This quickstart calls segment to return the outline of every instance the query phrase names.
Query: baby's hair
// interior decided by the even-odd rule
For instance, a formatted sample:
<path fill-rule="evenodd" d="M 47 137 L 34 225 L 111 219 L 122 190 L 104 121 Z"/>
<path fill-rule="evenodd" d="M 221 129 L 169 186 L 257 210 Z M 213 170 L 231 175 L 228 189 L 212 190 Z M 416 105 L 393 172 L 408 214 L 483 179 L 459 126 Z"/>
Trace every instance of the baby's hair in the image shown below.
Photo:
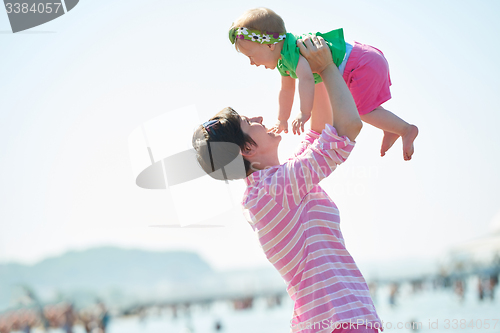
<path fill-rule="evenodd" d="M 241 128 L 241 118 L 237 112 L 228 106 L 222 110 L 209 120 L 219 120 L 207 130 L 202 124 L 195 131 L 193 135 L 192 144 L 196 152 L 196 157 L 199 164 L 205 172 L 214 178 L 221 180 L 243 179 L 250 174 L 251 166 L 250 162 L 244 158 L 243 159 L 245 170 L 231 169 L 229 170 L 225 169 L 223 174 L 215 172 L 235 160 L 240 154 L 240 150 L 245 149 L 247 145 L 257 145 L 255 141 L 248 135 L 243 132 Z M 219 143 L 228 143 L 226 144 L 214 144 Z"/>
<path fill-rule="evenodd" d="M 272 10 L 264 7 L 260 7 L 258 8 L 250 9 L 243 13 L 233 24 L 230 28 L 237 27 L 243 27 L 249 29 L 282 34 L 286 34 L 286 30 L 284 22 L 282 18 Z M 238 38 L 235 43 L 235 47 L 239 52 L 238 45 Z"/>

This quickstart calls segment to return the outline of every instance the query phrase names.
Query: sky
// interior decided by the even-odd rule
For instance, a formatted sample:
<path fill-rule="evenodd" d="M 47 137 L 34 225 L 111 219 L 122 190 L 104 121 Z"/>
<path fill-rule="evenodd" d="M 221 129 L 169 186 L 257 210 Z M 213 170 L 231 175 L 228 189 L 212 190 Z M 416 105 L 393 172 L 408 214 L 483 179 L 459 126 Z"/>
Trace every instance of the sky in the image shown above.
<path fill-rule="evenodd" d="M 135 174 L 129 146 L 130 133 L 152 119 L 162 118 L 169 145 L 181 150 L 190 147 L 191 128 L 228 105 L 247 117 L 262 115 L 267 126 L 274 124 L 278 110 L 279 72 L 250 66 L 248 58 L 234 50 L 226 35 L 231 23 L 248 8 L 267 6 L 282 16 L 289 32 L 302 33 L 344 28 L 345 40 L 366 43 L 383 51 L 390 65 L 392 99 L 383 106 L 420 128 L 412 161 L 404 162 L 399 140 L 383 159 L 379 154 L 382 131 L 365 124 L 350 159 L 321 184 L 340 208 L 341 226 L 347 248 L 356 261 L 372 261 L 445 257 L 451 247 L 489 233 L 500 209 L 499 107 L 495 104 L 500 88 L 500 67 L 497 62 L 500 4 L 495 1 L 308 1 L 307 6 L 297 1 L 236 2 L 147 0 L 139 2 L 82 0 L 72 11 L 53 21 L 18 34 L 12 34 L 6 12 L 0 12 L 0 204 L 0 262 L 31 263 L 72 250 L 107 245 L 154 250 L 195 250 L 217 270 L 269 266 L 252 230 L 237 207 L 244 189 L 243 181 L 231 183 L 233 208 L 207 221 L 221 228 L 178 228 L 160 227 L 180 222 L 171 191 L 141 189 L 135 185 Z M 279 153 L 282 161 L 293 151 L 300 138 L 284 134 Z M 210 198 L 210 190 L 193 193 L 188 209 L 203 211 L 201 201 Z M 188 106 L 196 107 L 197 119 L 177 111 Z M 298 112 L 298 97 L 291 114 Z"/>

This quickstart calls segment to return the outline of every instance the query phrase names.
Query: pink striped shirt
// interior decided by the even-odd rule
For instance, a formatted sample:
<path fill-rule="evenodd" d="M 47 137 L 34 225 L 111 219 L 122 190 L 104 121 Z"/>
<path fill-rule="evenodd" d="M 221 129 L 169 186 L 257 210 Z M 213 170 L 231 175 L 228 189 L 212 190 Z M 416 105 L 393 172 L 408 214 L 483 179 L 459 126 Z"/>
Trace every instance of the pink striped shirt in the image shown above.
<path fill-rule="evenodd" d="M 366 282 L 345 246 L 339 223 L 339 212 L 335 204 L 318 184 L 322 179 L 326 177 L 341 163 L 345 161 L 355 145 L 346 137 L 340 137 L 333 126 L 327 124 L 321 135 L 313 131 L 309 130 L 295 155 L 282 165 L 254 172 L 245 179 L 247 186 L 242 203 L 245 216 L 256 233 L 267 258 L 279 272 L 287 284 L 287 291 L 294 303 L 293 317 L 291 322 L 292 332 L 310 333 L 315 332 L 331 332 L 335 327 L 335 323 L 358 322 L 380 328 L 382 324 L 376 312 Z"/>

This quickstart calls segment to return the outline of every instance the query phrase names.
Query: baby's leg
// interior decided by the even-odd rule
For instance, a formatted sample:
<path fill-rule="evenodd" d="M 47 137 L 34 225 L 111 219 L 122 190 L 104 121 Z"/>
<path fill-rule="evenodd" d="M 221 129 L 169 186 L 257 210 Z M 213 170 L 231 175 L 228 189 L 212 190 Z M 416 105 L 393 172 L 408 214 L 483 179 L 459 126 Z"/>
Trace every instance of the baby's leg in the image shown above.
<path fill-rule="evenodd" d="M 315 85 L 314 99 L 313 108 L 311 112 L 311 128 L 324 128 L 326 123 L 333 124 L 333 114 L 331 111 L 331 107 L 327 91 L 325 86 L 323 82 L 322 82 Z M 323 110 L 327 107 L 330 112 L 315 112 L 315 110 Z"/>
<path fill-rule="evenodd" d="M 416 126 L 409 124 L 391 112 L 380 106 L 371 112 L 360 116 L 363 121 L 372 125 L 384 131 L 384 136 L 381 148 L 381 156 L 384 156 L 386 151 L 389 150 L 400 135 L 403 141 L 403 152 L 405 160 L 410 160 L 414 151 L 413 143 L 418 134 L 418 129 Z"/>

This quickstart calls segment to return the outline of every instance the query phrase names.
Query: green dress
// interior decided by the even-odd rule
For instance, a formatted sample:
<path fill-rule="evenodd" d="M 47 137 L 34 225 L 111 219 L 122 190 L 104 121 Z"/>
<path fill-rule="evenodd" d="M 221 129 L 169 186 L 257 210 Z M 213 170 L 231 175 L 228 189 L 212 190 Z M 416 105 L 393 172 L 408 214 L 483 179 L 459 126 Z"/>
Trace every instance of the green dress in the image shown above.
<path fill-rule="evenodd" d="M 281 53 L 281 58 L 278 62 L 277 68 L 282 76 L 289 76 L 295 79 L 297 78 L 296 69 L 300 55 L 300 51 L 296 44 L 298 39 L 302 38 L 309 35 L 313 35 L 312 33 L 300 35 L 294 35 L 287 32 Z M 333 60 L 337 67 L 341 64 L 344 58 L 346 50 L 345 42 L 342 28 L 325 33 L 315 33 L 314 35 L 323 37 L 328 45 L 332 52 Z M 315 83 L 323 82 L 321 78 L 318 74 L 314 73 Z"/>

